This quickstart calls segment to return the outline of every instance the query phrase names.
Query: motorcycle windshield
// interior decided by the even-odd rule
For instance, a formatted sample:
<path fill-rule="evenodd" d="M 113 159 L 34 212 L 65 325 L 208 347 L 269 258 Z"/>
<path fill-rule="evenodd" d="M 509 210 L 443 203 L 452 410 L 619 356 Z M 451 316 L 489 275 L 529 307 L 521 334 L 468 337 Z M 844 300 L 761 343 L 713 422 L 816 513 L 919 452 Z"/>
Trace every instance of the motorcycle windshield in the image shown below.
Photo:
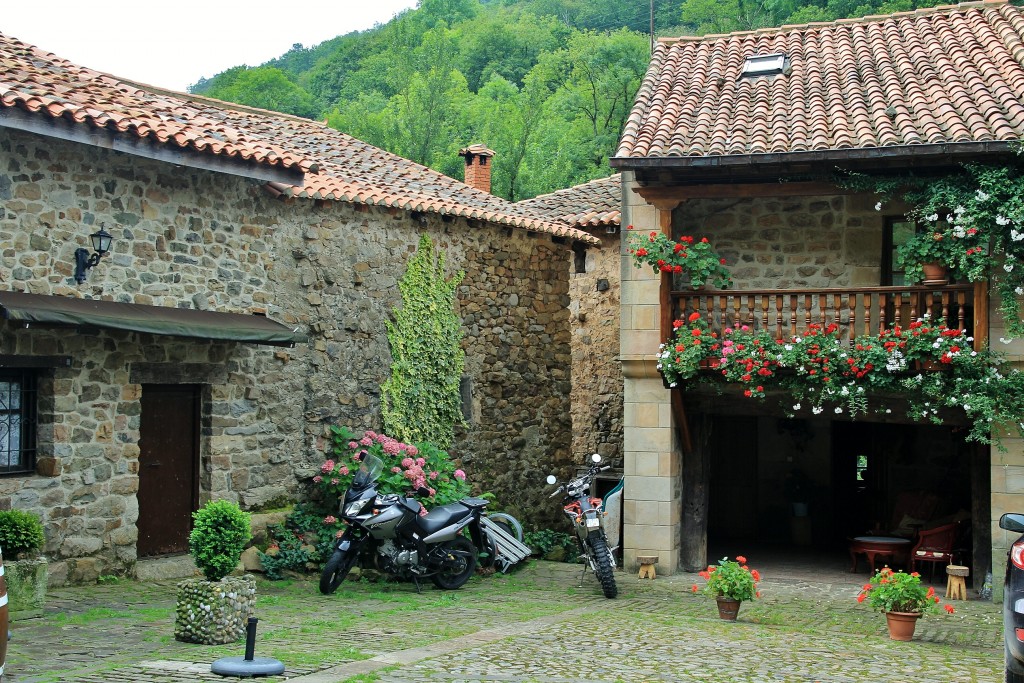
<path fill-rule="evenodd" d="M 383 469 L 383 461 L 373 454 L 367 453 L 363 458 L 357 471 L 353 479 L 352 488 L 364 488 L 375 482 L 380 475 Z"/>

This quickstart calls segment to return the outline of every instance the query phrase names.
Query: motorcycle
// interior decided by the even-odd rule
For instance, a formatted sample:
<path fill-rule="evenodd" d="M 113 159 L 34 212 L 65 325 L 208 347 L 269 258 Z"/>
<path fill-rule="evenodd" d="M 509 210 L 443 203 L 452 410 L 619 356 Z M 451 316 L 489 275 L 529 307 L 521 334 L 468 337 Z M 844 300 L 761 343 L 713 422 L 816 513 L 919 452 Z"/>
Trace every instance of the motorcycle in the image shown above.
<path fill-rule="evenodd" d="M 512 533 L 521 526 L 510 516 L 492 521 L 485 516 L 486 499 L 468 498 L 421 513 L 425 509 L 415 498 L 389 494 L 379 495 L 375 485 L 385 465 L 374 454 L 366 454 L 350 486 L 341 500 L 339 515 L 347 524 L 321 574 L 319 587 L 322 594 L 333 594 L 356 564 L 414 582 L 419 591 L 420 579 L 428 578 L 439 588 L 446 590 L 459 589 L 473 575 L 480 554 L 487 565 L 496 565 L 504 571 L 531 553 Z"/>
<path fill-rule="evenodd" d="M 589 495 L 594 478 L 598 472 L 608 470 L 610 466 L 600 467 L 601 457 L 597 454 L 592 454 L 592 464 L 585 473 L 562 484 L 551 494 L 550 498 L 564 492 L 563 510 L 572 522 L 582 555 L 585 559 L 581 583 L 588 567 L 592 570 L 600 582 L 603 594 L 609 599 L 617 597 L 617 588 L 614 577 L 615 560 L 608 544 L 604 526 L 605 513 L 601 509 L 602 499 Z M 546 480 L 549 485 L 558 483 L 555 475 L 549 475 Z"/>

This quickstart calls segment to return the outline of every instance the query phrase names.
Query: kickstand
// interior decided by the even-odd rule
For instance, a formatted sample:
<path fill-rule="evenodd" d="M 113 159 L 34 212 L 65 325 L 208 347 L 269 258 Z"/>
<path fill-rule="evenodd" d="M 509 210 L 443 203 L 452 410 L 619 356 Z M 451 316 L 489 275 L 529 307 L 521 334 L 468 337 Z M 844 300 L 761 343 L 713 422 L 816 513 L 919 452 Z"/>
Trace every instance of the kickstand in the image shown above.
<path fill-rule="evenodd" d="M 584 586 L 584 582 L 585 576 L 588 568 L 588 564 L 585 560 L 583 564 L 583 569 L 581 575 L 579 588 L 582 588 Z"/>
<path fill-rule="evenodd" d="M 418 594 L 422 593 L 422 590 L 420 582 L 418 577 L 413 575 L 412 579 L 416 589 L 416 591 Z"/>

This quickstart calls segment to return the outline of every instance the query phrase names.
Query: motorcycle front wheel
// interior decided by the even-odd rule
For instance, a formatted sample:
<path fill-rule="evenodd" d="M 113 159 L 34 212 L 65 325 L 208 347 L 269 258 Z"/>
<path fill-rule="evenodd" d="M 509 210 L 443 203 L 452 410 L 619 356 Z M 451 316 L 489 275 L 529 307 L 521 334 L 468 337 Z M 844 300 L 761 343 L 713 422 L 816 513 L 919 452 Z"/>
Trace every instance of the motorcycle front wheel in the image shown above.
<path fill-rule="evenodd" d="M 595 571 L 605 597 L 611 599 L 617 597 L 617 588 L 614 577 L 611 557 L 606 538 L 603 532 L 595 532 L 588 537 L 588 541 L 594 559 Z"/>
<path fill-rule="evenodd" d="M 458 589 L 467 582 L 475 570 L 477 561 L 477 550 L 473 543 L 464 537 L 460 536 L 451 541 L 445 542 L 440 549 L 446 554 L 446 558 L 440 571 L 430 577 L 432 581 L 438 588 L 446 590 Z"/>
<path fill-rule="evenodd" d="M 333 594 L 344 580 L 354 564 L 356 557 L 355 552 L 336 549 L 325 565 L 321 574 L 319 586 L 320 592 L 326 595 Z"/>

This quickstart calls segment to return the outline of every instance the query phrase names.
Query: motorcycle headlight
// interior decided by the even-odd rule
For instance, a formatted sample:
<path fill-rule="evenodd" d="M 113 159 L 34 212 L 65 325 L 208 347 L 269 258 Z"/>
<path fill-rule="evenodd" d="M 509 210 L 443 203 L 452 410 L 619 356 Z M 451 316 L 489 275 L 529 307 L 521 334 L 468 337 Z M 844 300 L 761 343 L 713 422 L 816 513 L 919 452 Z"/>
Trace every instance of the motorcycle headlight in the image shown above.
<path fill-rule="evenodd" d="M 346 516 L 350 517 L 358 515 L 362 510 L 367 500 L 358 500 L 349 503 L 344 506 L 343 513 Z"/>

